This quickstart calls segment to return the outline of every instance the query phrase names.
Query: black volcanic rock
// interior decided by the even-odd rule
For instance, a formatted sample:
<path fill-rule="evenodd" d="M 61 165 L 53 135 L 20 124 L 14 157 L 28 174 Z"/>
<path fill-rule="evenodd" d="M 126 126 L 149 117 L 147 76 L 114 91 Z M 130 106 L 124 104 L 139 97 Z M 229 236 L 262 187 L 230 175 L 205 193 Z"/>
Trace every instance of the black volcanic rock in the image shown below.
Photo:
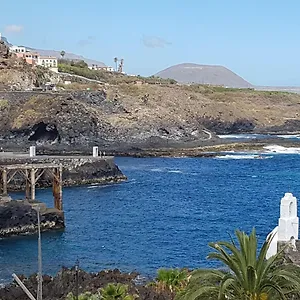
<path fill-rule="evenodd" d="M 37 231 L 37 212 L 33 209 L 31 204 L 26 201 L 11 201 L 7 202 L 1 201 L 0 204 L 0 237 L 6 237 L 16 235 L 33 233 Z M 44 207 L 41 213 L 41 229 L 44 230 L 59 229 L 64 228 L 64 220 L 63 213 L 58 211 L 54 209 L 48 209 Z"/>
<path fill-rule="evenodd" d="M 166 291 L 157 291 L 154 286 L 149 285 L 143 279 L 143 282 L 139 282 L 138 273 L 121 273 L 118 269 L 101 271 L 98 273 L 89 273 L 79 269 L 78 276 L 79 294 L 87 291 L 95 293 L 101 288 L 105 287 L 109 283 L 117 283 L 126 284 L 130 295 L 138 295 L 140 300 L 169 300 L 174 299 L 174 295 Z M 46 275 L 43 276 L 43 300 L 63 300 L 71 292 L 74 294 L 76 290 L 75 272 L 75 268 L 70 269 L 64 268 L 54 277 Z M 13 283 L 3 288 L 0 288 L 0 300 L 27 300 L 28 298 L 19 286 Z M 37 278 L 35 273 L 29 277 L 19 275 L 19 277 L 33 295 L 36 295 L 37 289 Z"/>

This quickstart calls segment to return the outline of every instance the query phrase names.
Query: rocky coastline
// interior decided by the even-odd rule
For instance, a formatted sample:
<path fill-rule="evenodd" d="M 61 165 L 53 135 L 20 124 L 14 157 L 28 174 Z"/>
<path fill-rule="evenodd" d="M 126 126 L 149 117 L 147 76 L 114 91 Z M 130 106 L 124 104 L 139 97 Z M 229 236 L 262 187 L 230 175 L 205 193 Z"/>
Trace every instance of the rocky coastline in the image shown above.
<path fill-rule="evenodd" d="M 139 299 L 160 300 L 171 300 L 174 295 L 167 291 L 157 291 L 153 286 L 148 285 L 149 281 L 143 280 L 137 272 L 129 273 L 123 273 L 116 269 L 114 270 L 107 270 L 96 273 L 89 273 L 80 269 L 78 273 L 78 278 L 79 294 L 88 291 L 94 293 L 100 288 L 104 287 L 109 283 L 120 283 L 128 285 L 128 290 L 130 294 L 139 295 Z M 75 268 L 70 269 L 64 268 L 55 276 L 43 275 L 43 299 L 48 300 L 65 300 L 67 295 L 71 292 L 75 293 L 76 289 Z M 27 300 L 27 297 L 19 286 L 14 282 L 0 289 L 0 300 Z M 35 273 L 32 276 L 28 277 L 21 275 L 19 277 L 33 295 L 36 295 L 37 287 L 37 278 Z"/>
<path fill-rule="evenodd" d="M 300 121 L 296 115 L 291 112 L 298 110 L 299 96 L 294 94 L 236 90 L 230 91 L 198 86 L 193 87 L 177 86 L 152 86 L 118 85 L 114 86 L 101 87 L 96 91 L 89 91 L 33 92 L 0 92 L 0 146 L 8 151 L 13 150 L 23 151 L 32 145 L 38 145 L 38 151 L 49 153 L 86 153 L 94 146 L 99 146 L 100 150 L 108 153 L 117 154 L 138 152 L 149 153 L 166 149 L 170 152 L 174 149 L 187 149 L 211 146 L 228 143 L 218 138 L 218 134 L 261 133 L 268 133 L 285 134 L 289 132 L 298 132 Z"/>

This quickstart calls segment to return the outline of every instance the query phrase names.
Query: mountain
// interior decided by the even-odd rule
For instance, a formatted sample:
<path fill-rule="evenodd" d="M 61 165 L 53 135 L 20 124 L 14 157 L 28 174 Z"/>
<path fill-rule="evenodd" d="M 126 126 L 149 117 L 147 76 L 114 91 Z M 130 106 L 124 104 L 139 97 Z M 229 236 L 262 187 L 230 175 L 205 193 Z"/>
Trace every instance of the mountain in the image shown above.
<path fill-rule="evenodd" d="M 0 36 L 0 40 L 4 42 L 4 44 L 8 46 L 12 46 L 13 45 L 9 43 L 6 37 L 2 36 Z"/>
<path fill-rule="evenodd" d="M 154 75 L 163 78 L 170 78 L 175 80 L 180 83 L 194 83 L 216 85 L 220 85 L 228 87 L 239 88 L 250 88 L 253 86 L 251 84 L 230 70 L 222 66 L 212 65 L 202 65 L 190 63 L 177 64 L 179 65 L 172 66 Z"/>

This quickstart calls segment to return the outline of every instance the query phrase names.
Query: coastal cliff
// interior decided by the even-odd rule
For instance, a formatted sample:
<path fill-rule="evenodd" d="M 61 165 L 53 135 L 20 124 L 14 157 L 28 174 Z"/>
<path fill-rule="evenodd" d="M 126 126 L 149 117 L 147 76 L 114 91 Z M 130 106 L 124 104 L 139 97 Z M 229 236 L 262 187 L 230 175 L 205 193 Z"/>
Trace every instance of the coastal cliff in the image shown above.
<path fill-rule="evenodd" d="M 199 86 L 182 86 L 176 85 L 168 86 L 150 85 L 121 84 L 113 86 L 99 87 L 97 91 L 74 91 L 54 93 L 19 92 L 0 92 L 0 145 L 5 149 L 26 149 L 30 145 L 36 144 L 39 150 L 48 153 L 56 153 L 73 152 L 86 153 L 96 144 L 100 150 L 110 151 L 110 153 L 135 149 L 152 149 L 206 146 L 221 142 L 215 134 L 239 133 L 244 132 L 279 132 L 283 133 L 299 130 L 300 118 L 298 114 L 300 99 L 300 95 L 277 92 L 268 92 Z"/>

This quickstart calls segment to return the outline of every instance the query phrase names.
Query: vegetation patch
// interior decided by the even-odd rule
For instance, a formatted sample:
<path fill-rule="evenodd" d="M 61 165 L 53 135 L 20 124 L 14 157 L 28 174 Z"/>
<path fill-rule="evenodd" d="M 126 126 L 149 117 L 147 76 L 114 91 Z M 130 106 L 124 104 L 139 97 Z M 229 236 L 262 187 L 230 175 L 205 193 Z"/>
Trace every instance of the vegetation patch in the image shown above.
<path fill-rule="evenodd" d="M 13 121 L 13 126 L 11 126 L 15 129 L 19 129 L 22 128 L 25 124 L 29 124 L 35 122 L 41 115 L 39 112 L 33 109 L 29 109 L 24 111 Z"/>
<path fill-rule="evenodd" d="M 8 100 L 4 99 L 0 99 L 0 109 L 4 109 L 8 107 L 9 105 L 9 104 Z"/>

